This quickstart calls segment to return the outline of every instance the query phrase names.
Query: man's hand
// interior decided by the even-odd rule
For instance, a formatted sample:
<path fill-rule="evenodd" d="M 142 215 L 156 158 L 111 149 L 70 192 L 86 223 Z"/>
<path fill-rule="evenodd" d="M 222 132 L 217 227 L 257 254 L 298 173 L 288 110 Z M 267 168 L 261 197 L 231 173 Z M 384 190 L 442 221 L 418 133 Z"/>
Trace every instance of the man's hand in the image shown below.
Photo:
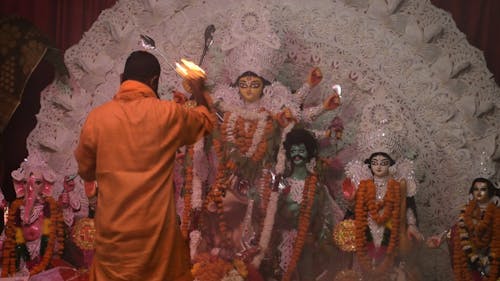
<path fill-rule="evenodd" d="M 185 90 L 190 93 L 193 94 L 197 92 L 203 92 L 204 88 L 205 79 L 201 78 L 188 78 L 183 80 L 182 84 Z"/>
<path fill-rule="evenodd" d="M 208 102 L 205 96 L 205 87 L 204 82 L 205 84 L 205 78 L 187 78 L 182 83 L 184 88 L 187 92 L 191 93 L 198 105 L 202 105 L 208 108 L 209 108 Z"/>
<path fill-rule="evenodd" d="M 314 87 L 320 83 L 323 77 L 321 70 L 317 67 L 314 67 L 310 72 L 307 78 L 307 82 L 311 88 Z"/>

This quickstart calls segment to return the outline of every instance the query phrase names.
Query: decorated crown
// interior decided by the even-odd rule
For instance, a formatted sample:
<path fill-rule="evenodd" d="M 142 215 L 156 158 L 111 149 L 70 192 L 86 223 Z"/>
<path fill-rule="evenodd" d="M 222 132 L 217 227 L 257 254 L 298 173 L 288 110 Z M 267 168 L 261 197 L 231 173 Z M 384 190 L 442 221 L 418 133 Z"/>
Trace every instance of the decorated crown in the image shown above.
<path fill-rule="evenodd" d="M 394 101 L 388 98 L 383 95 L 383 91 L 381 88 L 366 105 L 363 109 L 360 125 L 360 132 L 357 139 L 357 146 L 362 156 L 368 158 L 373 152 L 384 152 L 396 159 L 403 157 L 403 149 L 404 137 L 407 131 L 398 117 L 400 113 Z"/>
<path fill-rule="evenodd" d="M 386 96 L 383 89 L 381 87 L 367 103 L 363 109 L 360 124 L 360 131 L 357 138 L 357 147 L 362 160 L 368 159 L 371 154 L 375 152 L 384 152 L 391 156 L 396 162 L 391 172 L 393 178 L 398 179 L 405 179 L 407 184 L 407 196 L 413 196 L 417 193 L 417 188 L 414 170 L 414 165 L 412 161 L 403 157 L 404 153 L 405 137 L 407 132 L 405 127 L 401 121 L 401 109 L 394 101 Z M 350 161 L 345 168 L 347 177 L 351 179 L 357 186 L 362 179 L 371 178 L 372 176 L 368 166 L 362 161 Z"/>
<path fill-rule="evenodd" d="M 17 181 L 21 181 L 28 178 L 30 174 L 36 172 L 40 172 L 45 180 L 52 183 L 55 182 L 56 178 L 55 172 L 49 167 L 39 154 L 35 153 L 32 153 L 21 163 L 19 168 L 11 172 L 12 178 Z"/>
<path fill-rule="evenodd" d="M 235 11 L 235 19 L 229 32 L 223 39 L 221 49 L 226 52 L 226 56 L 224 60 L 228 77 L 231 82 L 235 82 L 240 75 L 247 71 L 251 71 L 271 82 L 275 79 L 278 68 L 284 61 L 284 56 L 280 55 L 280 39 L 272 30 L 269 20 L 270 14 L 268 10 L 260 3 L 252 5 L 247 4 Z"/>

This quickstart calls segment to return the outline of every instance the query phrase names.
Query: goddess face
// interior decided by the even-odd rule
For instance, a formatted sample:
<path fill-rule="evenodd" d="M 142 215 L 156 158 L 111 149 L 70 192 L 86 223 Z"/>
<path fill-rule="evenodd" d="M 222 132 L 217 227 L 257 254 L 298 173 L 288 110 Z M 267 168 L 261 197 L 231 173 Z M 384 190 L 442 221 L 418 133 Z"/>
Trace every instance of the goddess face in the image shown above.
<path fill-rule="evenodd" d="M 378 155 L 374 157 L 371 160 L 370 164 L 372 172 L 375 177 L 385 177 L 389 174 L 390 160 L 382 155 Z"/>
<path fill-rule="evenodd" d="M 264 83 L 263 82 L 261 78 L 254 76 L 243 76 L 238 79 L 238 82 L 239 92 L 244 100 L 249 103 L 252 103 L 260 99 L 261 95 L 262 97 Z"/>
<path fill-rule="evenodd" d="M 295 144 L 297 145 L 292 145 L 290 149 L 290 156 L 292 161 L 295 166 L 305 165 L 308 159 L 308 152 L 306 147 L 305 144 Z"/>
<path fill-rule="evenodd" d="M 481 203 L 486 203 L 490 200 L 488 192 L 488 187 L 487 183 L 483 182 L 476 182 L 473 187 L 472 189 L 472 193 L 474 198 L 478 203 L 483 204 Z"/>

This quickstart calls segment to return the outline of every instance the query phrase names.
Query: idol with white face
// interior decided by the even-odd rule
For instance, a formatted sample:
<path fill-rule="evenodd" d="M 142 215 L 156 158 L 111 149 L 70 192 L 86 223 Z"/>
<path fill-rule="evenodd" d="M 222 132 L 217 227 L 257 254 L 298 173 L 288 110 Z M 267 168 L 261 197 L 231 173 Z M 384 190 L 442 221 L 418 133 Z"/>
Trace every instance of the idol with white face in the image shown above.
<path fill-rule="evenodd" d="M 370 158 L 370 167 L 374 177 L 381 178 L 387 177 L 389 174 L 389 168 L 391 165 L 391 160 L 388 158 L 382 155 L 377 155 L 375 156 Z"/>
<path fill-rule="evenodd" d="M 477 182 L 473 184 L 472 192 L 473 196 L 476 201 L 481 204 L 487 203 L 490 199 L 487 183 L 483 182 Z"/>
<path fill-rule="evenodd" d="M 495 196 L 496 191 L 495 187 L 491 181 L 485 178 L 475 178 L 469 190 L 469 194 L 471 194 L 473 199 L 474 199 L 480 204 L 484 204 L 488 203 L 493 196 Z"/>
<path fill-rule="evenodd" d="M 263 79 L 257 76 L 251 75 L 246 75 L 239 78 L 237 82 L 239 90 L 239 93 L 244 100 L 248 103 L 252 103 L 258 101 L 261 97 L 263 92 L 264 84 Z"/>
<path fill-rule="evenodd" d="M 477 183 L 476 181 L 472 187 L 472 195 L 476 201 L 480 204 L 488 203 L 490 200 L 490 196 L 487 183 L 478 181 Z"/>

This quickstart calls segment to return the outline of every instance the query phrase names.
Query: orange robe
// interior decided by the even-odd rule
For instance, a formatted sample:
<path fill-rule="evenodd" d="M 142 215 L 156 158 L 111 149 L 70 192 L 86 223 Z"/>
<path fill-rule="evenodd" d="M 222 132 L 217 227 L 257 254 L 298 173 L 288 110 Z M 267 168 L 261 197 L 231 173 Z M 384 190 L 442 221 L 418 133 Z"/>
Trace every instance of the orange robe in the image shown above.
<path fill-rule="evenodd" d="M 191 109 L 187 109 L 171 101 L 162 101 L 157 98 L 151 88 L 139 82 L 128 80 L 121 84 L 119 91 L 111 101 L 91 111 L 82 129 L 78 146 L 75 152 L 80 176 L 87 181 L 98 180 L 98 200 L 95 218 L 96 232 L 95 254 L 90 274 L 90 280 L 104 281 L 109 280 L 141 280 L 156 281 L 191 280 L 188 243 L 181 235 L 174 202 L 173 173 L 174 158 L 177 148 L 188 144 L 192 144 L 212 130 L 214 121 L 206 108 L 201 106 Z"/>

